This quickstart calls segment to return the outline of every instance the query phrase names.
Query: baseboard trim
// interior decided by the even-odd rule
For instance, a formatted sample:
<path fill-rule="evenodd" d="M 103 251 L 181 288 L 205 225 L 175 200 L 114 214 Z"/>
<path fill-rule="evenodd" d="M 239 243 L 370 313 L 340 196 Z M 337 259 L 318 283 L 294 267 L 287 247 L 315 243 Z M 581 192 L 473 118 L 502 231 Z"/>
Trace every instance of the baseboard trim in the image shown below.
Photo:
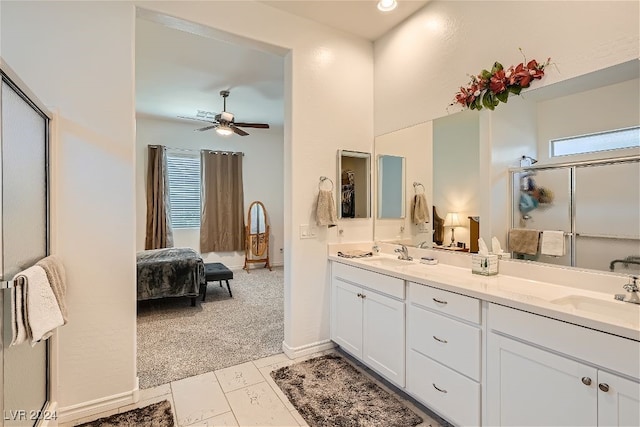
<path fill-rule="evenodd" d="M 323 351 L 332 349 L 337 345 L 329 339 L 297 347 L 291 347 L 283 341 L 282 346 L 283 351 L 288 358 L 292 359 L 307 356 L 311 354 Z"/>
<path fill-rule="evenodd" d="M 64 407 L 58 408 L 58 423 L 64 423 L 78 419 L 95 415 L 129 405 L 136 402 L 139 395 L 139 390 L 136 385 L 136 389 L 129 391 L 104 397 L 90 401 Z"/>

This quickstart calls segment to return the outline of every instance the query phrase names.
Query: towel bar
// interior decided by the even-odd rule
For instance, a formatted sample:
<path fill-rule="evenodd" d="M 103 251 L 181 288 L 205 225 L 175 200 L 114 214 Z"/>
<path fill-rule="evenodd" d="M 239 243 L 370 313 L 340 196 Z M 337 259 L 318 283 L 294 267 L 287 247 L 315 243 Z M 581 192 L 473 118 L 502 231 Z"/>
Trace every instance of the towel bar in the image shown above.
<path fill-rule="evenodd" d="M 9 289 L 14 288 L 17 280 L 22 280 L 24 285 L 24 277 L 19 277 L 16 279 L 10 280 L 6 280 L 0 281 L 0 289 Z"/>

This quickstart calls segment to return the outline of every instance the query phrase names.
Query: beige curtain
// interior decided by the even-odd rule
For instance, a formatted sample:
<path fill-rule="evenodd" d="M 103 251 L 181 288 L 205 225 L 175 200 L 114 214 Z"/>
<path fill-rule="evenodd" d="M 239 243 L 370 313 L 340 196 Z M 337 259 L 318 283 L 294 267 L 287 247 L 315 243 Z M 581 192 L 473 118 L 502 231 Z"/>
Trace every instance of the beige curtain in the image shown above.
<path fill-rule="evenodd" d="M 154 146 L 148 145 L 148 160 L 146 194 L 147 200 L 146 230 L 145 249 L 156 249 L 169 247 L 173 247 L 173 237 L 171 225 L 169 190 L 166 159 L 166 147 L 162 146 Z"/>
<path fill-rule="evenodd" d="M 242 153 L 224 153 L 201 150 L 202 197 L 202 206 L 200 234 L 200 253 L 240 251 L 244 250 L 245 241 L 243 181 L 242 172 Z"/>

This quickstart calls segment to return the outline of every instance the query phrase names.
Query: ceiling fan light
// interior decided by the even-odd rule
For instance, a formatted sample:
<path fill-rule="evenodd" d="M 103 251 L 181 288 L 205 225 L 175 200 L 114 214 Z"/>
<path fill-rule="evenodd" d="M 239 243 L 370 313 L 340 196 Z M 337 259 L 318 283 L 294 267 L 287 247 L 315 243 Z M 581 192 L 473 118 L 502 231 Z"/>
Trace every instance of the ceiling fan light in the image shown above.
<path fill-rule="evenodd" d="M 383 12 L 388 12 L 393 10 L 397 7 L 397 3 L 396 0 L 379 0 L 377 6 L 378 9 Z"/>
<path fill-rule="evenodd" d="M 225 125 L 221 125 L 216 128 L 216 131 L 219 135 L 224 136 L 229 136 L 234 133 L 232 129 L 229 126 Z"/>

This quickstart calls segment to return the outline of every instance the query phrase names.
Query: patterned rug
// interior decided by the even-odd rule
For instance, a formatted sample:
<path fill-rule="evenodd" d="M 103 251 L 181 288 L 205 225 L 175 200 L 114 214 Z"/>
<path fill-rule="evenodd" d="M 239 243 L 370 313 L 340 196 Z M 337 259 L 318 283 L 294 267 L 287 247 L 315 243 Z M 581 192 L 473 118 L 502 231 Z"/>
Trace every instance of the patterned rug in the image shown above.
<path fill-rule="evenodd" d="M 423 420 L 393 396 L 376 384 L 338 355 L 331 354 L 302 362 L 273 371 L 270 375 L 309 425 L 313 427 L 402 427 L 417 426 Z"/>
<path fill-rule="evenodd" d="M 166 400 L 145 407 L 132 410 L 122 413 L 103 418 L 90 422 L 82 424 L 76 427 L 172 427 L 175 425 L 170 403 Z"/>
<path fill-rule="evenodd" d="M 284 335 L 284 268 L 278 267 L 270 271 L 266 269 L 252 269 L 250 274 L 243 270 L 234 271 L 234 279 L 229 281 L 234 298 L 229 296 L 226 286 L 220 287 L 216 281 L 208 284 L 206 299 L 203 303 L 200 297 L 195 307 L 191 307 L 191 298 L 169 298 L 139 302 L 137 318 L 137 359 L 140 388 L 144 389 L 265 357 L 281 352 Z"/>

